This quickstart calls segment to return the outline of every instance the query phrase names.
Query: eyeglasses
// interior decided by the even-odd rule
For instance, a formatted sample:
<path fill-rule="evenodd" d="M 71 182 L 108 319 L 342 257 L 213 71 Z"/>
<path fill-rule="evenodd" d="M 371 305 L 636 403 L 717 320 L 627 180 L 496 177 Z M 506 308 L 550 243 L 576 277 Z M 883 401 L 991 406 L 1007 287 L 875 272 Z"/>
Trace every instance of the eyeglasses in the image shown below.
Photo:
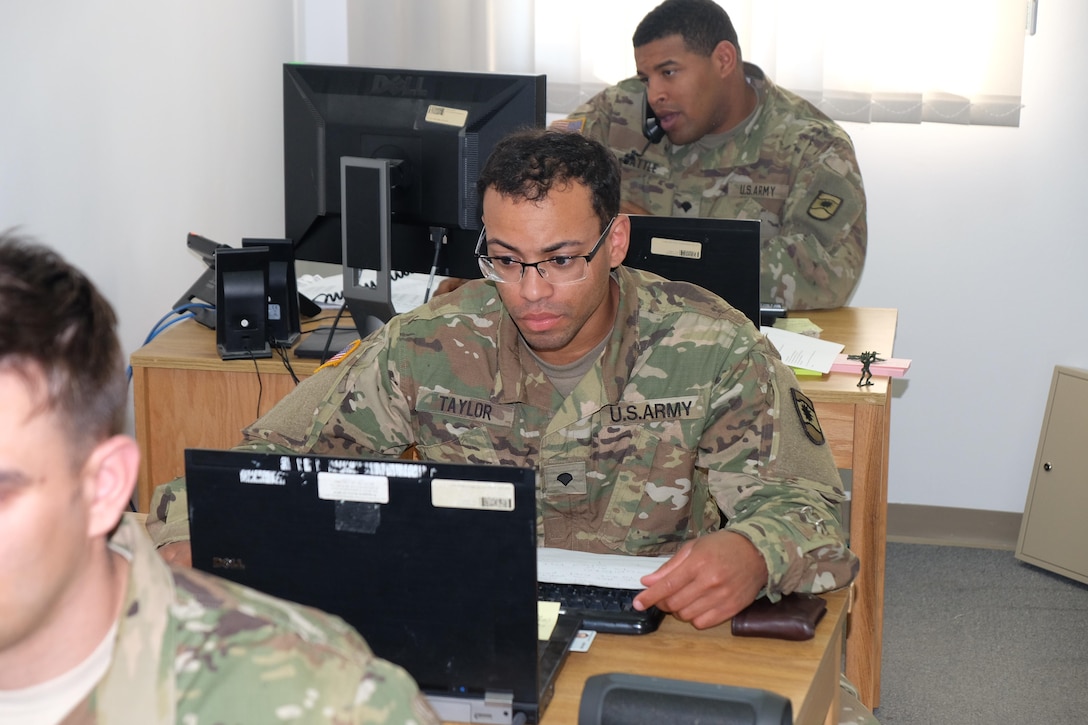
<path fill-rule="evenodd" d="M 501 283 L 516 283 L 522 280 L 527 268 L 535 268 L 541 278 L 553 285 L 562 285 L 576 283 L 585 279 L 588 274 L 588 265 L 599 251 L 615 220 L 614 216 L 610 221 L 589 253 L 584 255 L 569 255 L 557 256 L 537 262 L 527 263 L 505 256 L 492 257 L 481 253 L 486 248 L 486 228 L 482 229 L 475 252 L 481 271 L 485 278 Z"/>

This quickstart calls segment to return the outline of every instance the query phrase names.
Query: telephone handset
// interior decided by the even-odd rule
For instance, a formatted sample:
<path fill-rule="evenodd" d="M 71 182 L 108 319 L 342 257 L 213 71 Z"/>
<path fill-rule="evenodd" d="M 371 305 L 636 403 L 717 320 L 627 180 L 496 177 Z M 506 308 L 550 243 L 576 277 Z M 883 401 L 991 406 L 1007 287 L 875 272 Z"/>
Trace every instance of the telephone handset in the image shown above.
<path fill-rule="evenodd" d="M 660 126 L 658 120 L 651 107 L 645 94 L 643 100 L 644 112 L 643 135 L 652 143 L 658 143 L 664 138 L 665 133 Z"/>

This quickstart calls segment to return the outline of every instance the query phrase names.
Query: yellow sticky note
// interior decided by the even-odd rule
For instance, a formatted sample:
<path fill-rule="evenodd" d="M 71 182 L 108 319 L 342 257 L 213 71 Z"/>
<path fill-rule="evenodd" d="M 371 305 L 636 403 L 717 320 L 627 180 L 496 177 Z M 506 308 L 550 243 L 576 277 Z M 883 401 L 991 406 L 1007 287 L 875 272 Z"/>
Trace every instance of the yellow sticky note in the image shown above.
<path fill-rule="evenodd" d="M 549 639 L 554 628 L 557 622 L 560 610 L 560 602 L 538 601 L 538 640 L 545 641 Z"/>

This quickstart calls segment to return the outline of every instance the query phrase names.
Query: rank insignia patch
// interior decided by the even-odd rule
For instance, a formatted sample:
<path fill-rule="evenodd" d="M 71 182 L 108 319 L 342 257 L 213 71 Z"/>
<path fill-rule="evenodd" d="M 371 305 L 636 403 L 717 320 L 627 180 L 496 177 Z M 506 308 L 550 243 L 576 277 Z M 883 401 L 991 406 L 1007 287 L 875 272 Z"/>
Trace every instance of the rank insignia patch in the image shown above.
<path fill-rule="evenodd" d="M 829 193 L 821 191 L 811 204 L 808 210 L 809 216 L 820 221 L 826 221 L 832 218 L 842 205 L 843 199 Z"/>
<path fill-rule="evenodd" d="M 805 434 L 815 445 L 823 445 L 826 439 L 818 420 L 814 406 L 811 400 L 797 389 L 793 387 L 791 394 L 799 419 Z"/>

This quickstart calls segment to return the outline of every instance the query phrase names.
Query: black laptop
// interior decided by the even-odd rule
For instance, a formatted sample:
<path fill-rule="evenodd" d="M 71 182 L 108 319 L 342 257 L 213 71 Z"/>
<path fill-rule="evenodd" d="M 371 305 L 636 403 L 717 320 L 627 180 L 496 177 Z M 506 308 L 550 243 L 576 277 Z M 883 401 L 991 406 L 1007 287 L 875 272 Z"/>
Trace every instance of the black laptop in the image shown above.
<path fill-rule="evenodd" d="M 652 272 L 669 279 L 696 284 L 716 294 L 745 315 L 758 327 L 761 320 L 760 289 L 760 220 L 751 220 L 631 215 L 630 243 L 624 265 Z"/>
<path fill-rule="evenodd" d="M 534 470 L 486 465 L 451 464 L 189 449 L 185 456 L 194 566 L 274 595 L 335 613 L 356 627 L 377 655 L 407 669 L 443 720 L 466 722 L 536 722 L 551 698 L 556 677 L 578 629 L 580 619 L 563 615 L 547 640 L 538 642 L 535 475 Z"/>

